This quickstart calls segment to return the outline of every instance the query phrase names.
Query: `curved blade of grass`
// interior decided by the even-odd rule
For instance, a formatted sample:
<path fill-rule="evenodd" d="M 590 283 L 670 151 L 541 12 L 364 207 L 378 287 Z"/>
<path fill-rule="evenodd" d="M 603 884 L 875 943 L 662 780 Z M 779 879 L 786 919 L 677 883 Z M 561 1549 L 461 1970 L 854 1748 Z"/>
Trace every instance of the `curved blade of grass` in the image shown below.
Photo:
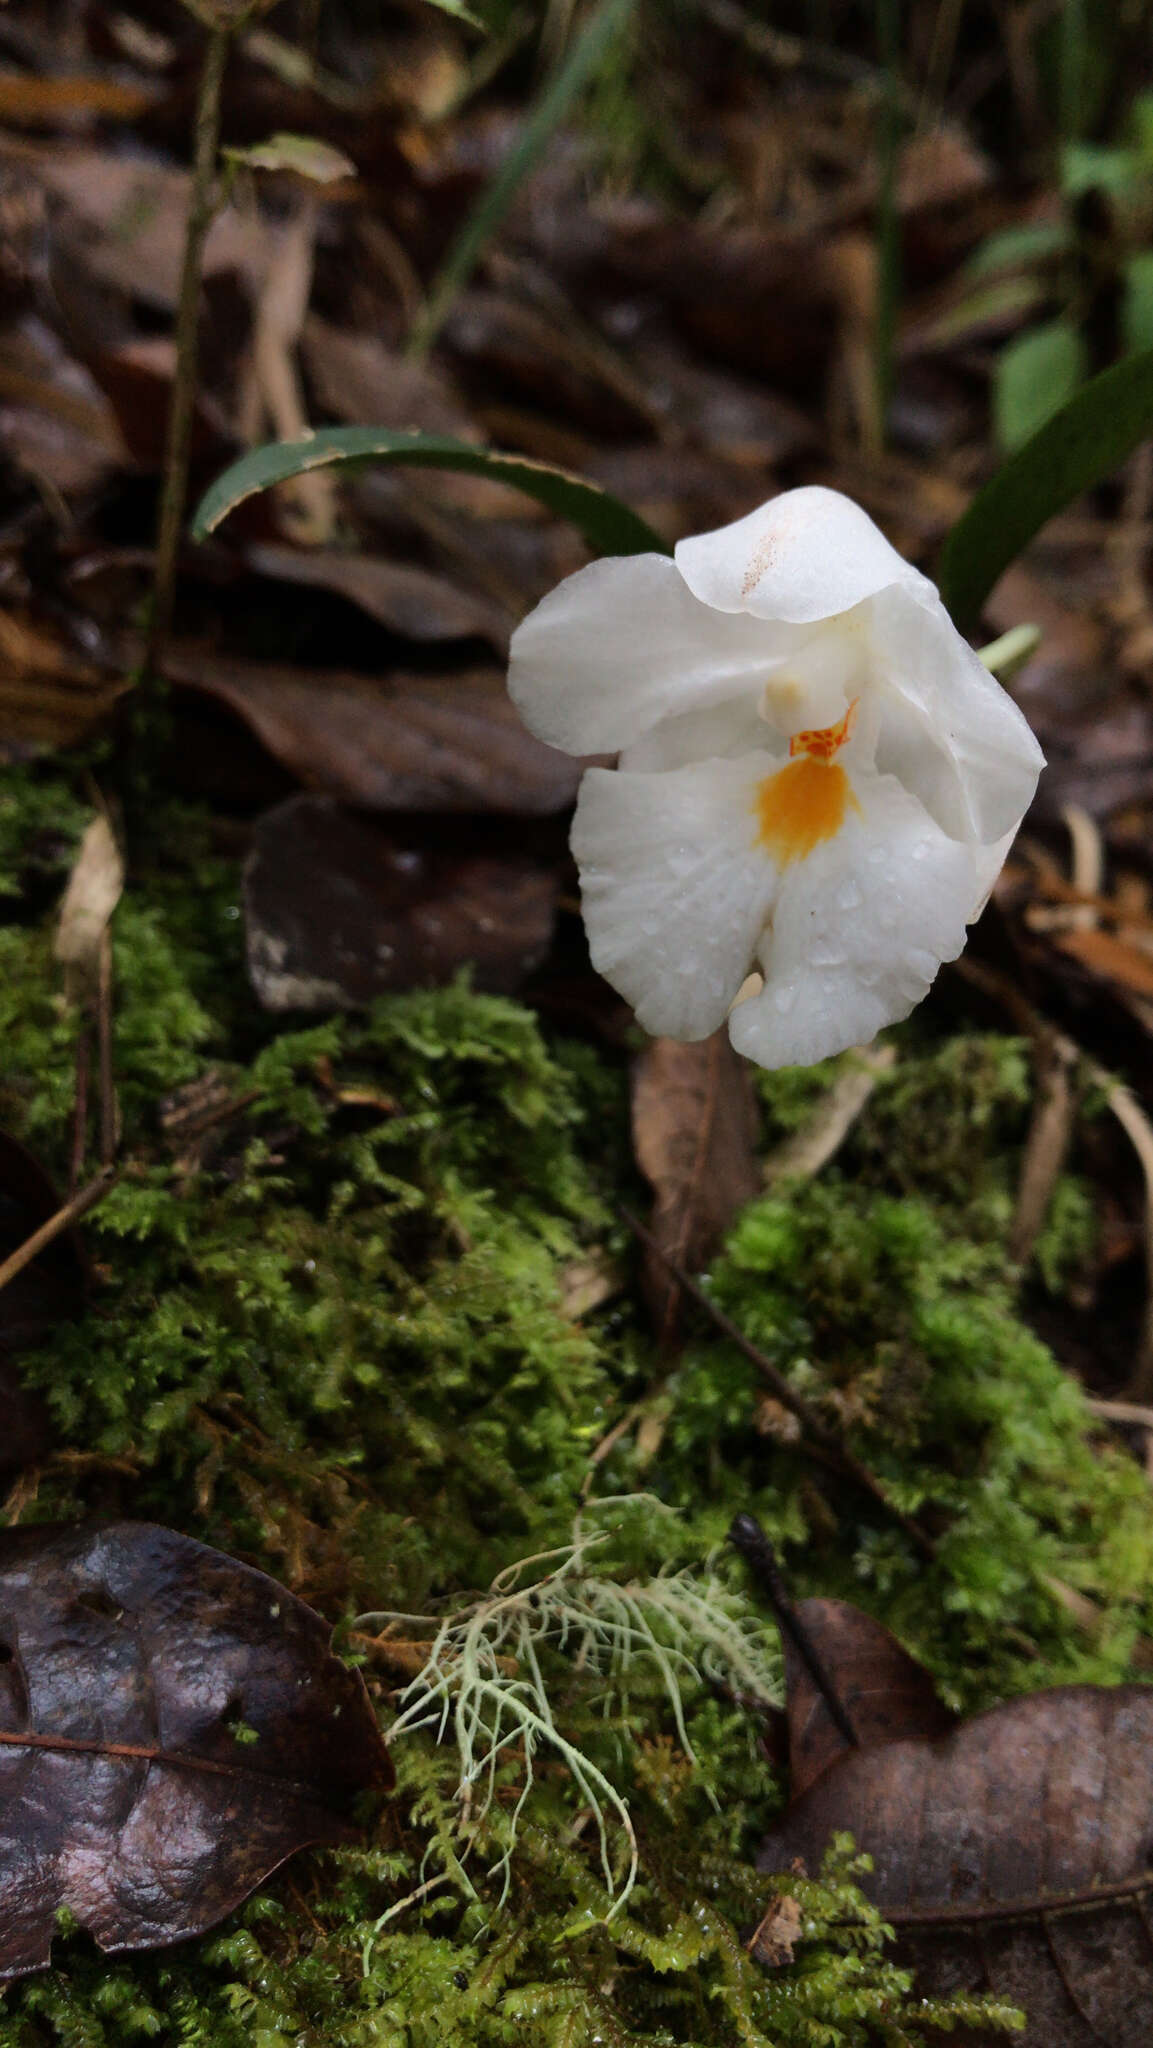
<path fill-rule="evenodd" d="M 647 552 L 671 553 L 670 547 L 639 515 L 603 488 L 557 467 L 522 456 L 489 450 L 447 437 L 369 427 L 340 427 L 320 430 L 305 440 L 270 444 L 244 455 L 212 484 L 197 507 L 192 524 L 193 539 L 203 540 L 244 500 L 272 486 L 306 472 L 336 464 L 371 461 L 463 471 L 513 485 L 574 524 L 593 547 L 603 554 L 620 555 Z"/>
<path fill-rule="evenodd" d="M 983 487 L 948 536 L 940 559 L 939 580 L 942 596 L 962 631 L 972 627 L 998 578 L 1045 523 L 1080 494 L 1108 477 L 1141 442 L 1153 434 L 1153 350 L 1147 350 L 1098 375 L 1083 387 L 1046 422 Z"/>
<path fill-rule="evenodd" d="M 455 297 L 467 281 L 483 249 L 504 218 L 522 181 L 532 170 L 579 93 L 596 72 L 609 45 L 631 12 L 635 0 L 599 0 L 526 122 L 518 140 L 463 225 L 433 283 L 425 309 L 410 338 L 408 354 L 418 360 L 431 348 Z"/>

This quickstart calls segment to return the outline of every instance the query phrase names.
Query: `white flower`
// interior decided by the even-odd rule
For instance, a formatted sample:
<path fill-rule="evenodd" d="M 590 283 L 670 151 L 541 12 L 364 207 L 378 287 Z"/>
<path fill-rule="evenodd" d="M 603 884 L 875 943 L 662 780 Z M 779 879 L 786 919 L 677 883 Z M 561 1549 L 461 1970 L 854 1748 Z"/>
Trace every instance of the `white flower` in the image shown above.
<path fill-rule="evenodd" d="M 861 508 L 837 492 L 810 486 L 780 495 L 736 523 L 679 543 L 674 561 L 657 554 L 599 560 L 567 579 L 532 612 L 513 636 L 509 687 L 528 726 L 547 743 L 573 753 L 620 752 L 617 770 L 590 768 L 583 777 L 572 835 L 593 962 L 653 1033 L 695 1041 L 728 1022 L 735 1047 L 766 1067 L 818 1061 L 903 1018 L 926 993 L 941 963 L 959 955 L 1034 792 L 1044 759 L 1023 717 L 954 628 L 933 585 L 900 558 Z M 764 986 L 743 992 L 754 968 Z"/>

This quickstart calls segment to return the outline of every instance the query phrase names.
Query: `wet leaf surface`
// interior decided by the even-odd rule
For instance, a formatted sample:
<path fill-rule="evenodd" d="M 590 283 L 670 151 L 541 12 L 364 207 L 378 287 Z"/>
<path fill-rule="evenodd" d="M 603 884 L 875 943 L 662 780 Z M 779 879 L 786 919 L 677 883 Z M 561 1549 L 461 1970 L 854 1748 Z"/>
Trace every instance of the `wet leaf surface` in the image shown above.
<path fill-rule="evenodd" d="M 256 545 L 247 550 L 247 566 L 259 575 L 286 583 L 327 590 L 347 599 L 389 630 L 415 642 L 435 642 L 471 638 L 484 638 L 498 651 L 506 650 L 513 620 L 500 606 L 422 568 L 360 553 L 297 549 L 273 545 Z"/>
<path fill-rule="evenodd" d="M 64 1908 L 108 1951 L 169 1944 L 211 1926 L 296 1848 L 350 1839 L 357 1794 L 388 1789 L 392 1771 L 360 1678 L 332 1655 L 324 1620 L 271 1579 L 208 1547 L 151 1524 L 121 1522 L 102 1527 L 20 1528 L 0 1532 L 0 1792 L 5 1817 L 0 1849 L 0 1976 L 13 1977 L 47 1965 L 57 1914 Z"/>
<path fill-rule="evenodd" d="M 269 1010 L 328 1009 L 360 1005 L 388 990 L 447 984 L 467 965 L 478 988 L 506 994 L 518 988 L 543 958 L 551 938 L 560 881 L 551 870 L 519 854 L 437 851 L 410 833 L 404 835 L 326 798 L 297 796 L 260 819 L 244 882 L 249 970 L 261 1001 Z"/>
<path fill-rule="evenodd" d="M 956 1724 L 923 1671 L 878 1623 L 837 1601 L 805 1601 L 797 1609 L 858 1738 L 848 1746 L 797 1653 L 788 1651 L 790 1743 L 795 1772 L 793 1801 L 761 1846 L 757 1867 L 779 1873 L 798 1859 L 816 1870 L 834 1833 L 847 1830 L 874 1862 L 861 1887 L 894 1924 L 923 1991 L 986 1990 L 1027 2009 L 1026 2048 L 1085 2048 L 1105 2040 L 1114 2048 L 1139 2048 L 1148 2038 L 1148 2014 L 1153 1991 L 1153 1925 L 1146 1896 L 1153 1887 L 1153 1688 L 1070 1686 L 1028 1695 Z"/>
<path fill-rule="evenodd" d="M 500 670 L 474 668 L 439 677 L 396 672 L 381 679 L 334 670 L 307 670 L 222 657 L 211 652 L 181 647 L 170 650 L 164 665 L 169 679 L 201 689 L 231 707 L 252 727 L 270 753 L 303 782 L 371 809 L 546 814 L 564 809 L 575 795 L 581 765 L 530 736 L 510 703 Z"/>

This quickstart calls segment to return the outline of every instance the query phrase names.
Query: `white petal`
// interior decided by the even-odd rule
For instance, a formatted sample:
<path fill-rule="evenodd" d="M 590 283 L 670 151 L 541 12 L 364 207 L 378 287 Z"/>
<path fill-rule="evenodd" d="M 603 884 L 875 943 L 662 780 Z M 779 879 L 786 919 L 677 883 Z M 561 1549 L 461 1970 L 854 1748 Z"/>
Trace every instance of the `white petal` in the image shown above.
<path fill-rule="evenodd" d="M 694 598 L 672 560 L 655 554 L 601 559 L 569 577 L 539 603 L 512 635 L 508 690 L 529 728 L 546 743 L 573 753 L 613 752 L 629 744 L 663 718 L 762 687 L 778 654 L 777 635 L 759 620 L 721 615 Z"/>
<path fill-rule="evenodd" d="M 621 751 L 619 767 L 624 771 L 649 773 L 670 770 L 713 758 L 737 758 L 752 751 L 784 751 L 777 735 L 768 726 L 760 711 L 763 690 L 746 690 L 732 700 L 665 719 Z"/>
<path fill-rule="evenodd" d="M 756 794 L 760 782 L 776 765 L 768 755 L 748 755 L 737 761 L 711 761 L 657 775 L 590 769 L 582 781 L 571 842 L 580 868 L 585 922 L 593 964 L 633 1005 L 639 1021 L 651 1032 L 689 1041 L 704 1038 L 720 1026 L 746 976 L 778 883 L 778 871 L 757 840 Z"/>
<path fill-rule="evenodd" d="M 871 635 L 875 673 L 881 686 L 877 765 L 912 791 L 949 836 L 989 844 L 1016 830 L 1034 794 L 1044 757 L 1023 715 L 956 630 L 931 585 L 918 590 L 899 589 L 883 592 L 873 602 Z"/>
<path fill-rule="evenodd" d="M 810 623 L 847 610 L 889 585 L 925 581 L 894 550 L 862 508 L 841 493 L 819 486 L 808 486 L 780 494 L 740 520 L 705 534 L 680 541 L 676 549 L 676 564 L 693 594 L 705 603 L 725 613 L 750 613 L 767 621 Z"/>
<path fill-rule="evenodd" d="M 985 909 L 995 883 L 1016 837 L 1016 831 L 1012 830 L 991 845 L 973 848 L 976 886 L 977 894 L 968 919 L 970 924 L 975 923 Z"/>
<path fill-rule="evenodd" d="M 946 837 L 894 778 L 863 774 L 853 779 L 861 813 L 851 812 L 839 834 L 785 871 L 768 931 L 757 950 L 766 977 L 763 993 L 740 1004 L 730 1019 L 730 1036 L 737 1049 L 765 1067 L 808 1064 L 870 1039 L 884 1026 L 905 1017 L 927 992 L 941 963 L 959 956 L 978 891 L 973 849 Z"/>

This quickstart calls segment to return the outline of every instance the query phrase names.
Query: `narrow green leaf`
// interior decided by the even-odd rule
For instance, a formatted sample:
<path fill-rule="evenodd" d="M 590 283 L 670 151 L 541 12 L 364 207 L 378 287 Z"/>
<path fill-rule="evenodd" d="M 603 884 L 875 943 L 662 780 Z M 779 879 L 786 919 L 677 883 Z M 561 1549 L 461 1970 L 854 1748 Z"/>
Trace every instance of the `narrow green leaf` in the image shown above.
<path fill-rule="evenodd" d="M 338 464 L 370 461 L 453 470 L 479 475 L 514 486 L 574 524 L 594 548 L 605 554 L 670 553 L 669 545 L 623 502 L 597 485 L 547 463 L 479 447 L 447 437 L 369 427 L 324 428 L 305 440 L 271 444 L 244 455 L 218 478 L 202 499 L 191 524 L 194 539 L 203 540 L 244 500 L 276 484 L 306 472 Z"/>
<path fill-rule="evenodd" d="M 1122 328 L 1126 351 L 1131 352 L 1153 348 L 1153 251 L 1142 250 L 1130 257 L 1124 268 L 1124 291 L 1122 307 Z"/>
<path fill-rule="evenodd" d="M 1085 378 L 1087 363 L 1085 344 L 1079 331 L 1069 320 L 1059 319 L 1037 326 L 1005 346 L 997 361 L 994 388 L 994 416 L 997 445 L 1009 455 L 1036 433 L 1053 414 L 1070 399 Z"/>
<path fill-rule="evenodd" d="M 941 558 L 939 576 L 942 595 L 962 630 L 974 624 L 993 585 L 1043 525 L 1073 500 L 1114 472 L 1138 445 L 1153 434 L 1153 349 L 1130 357 L 1087 383 L 1006 463 L 980 492 L 949 534 Z"/>
<path fill-rule="evenodd" d="M 1063 219 L 1030 223 L 997 231 L 986 238 L 962 265 L 962 276 L 972 281 L 1046 262 L 1054 257 L 1068 252 L 1073 242 L 1068 224 Z"/>
<path fill-rule="evenodd" d="M 456 238 L 431 289 L 426 309 L 411 338 L 410 355 L 419 358 L 428 352 L 456 296 L 467 281 L 482 251 L 504 218 L 522 181 L 530 173 L 580 92 L 596 73 L 611 43 L 631 12 L 635 0 L 599 0 L 523 127 L 519 139 L 484 192 Z"/>

